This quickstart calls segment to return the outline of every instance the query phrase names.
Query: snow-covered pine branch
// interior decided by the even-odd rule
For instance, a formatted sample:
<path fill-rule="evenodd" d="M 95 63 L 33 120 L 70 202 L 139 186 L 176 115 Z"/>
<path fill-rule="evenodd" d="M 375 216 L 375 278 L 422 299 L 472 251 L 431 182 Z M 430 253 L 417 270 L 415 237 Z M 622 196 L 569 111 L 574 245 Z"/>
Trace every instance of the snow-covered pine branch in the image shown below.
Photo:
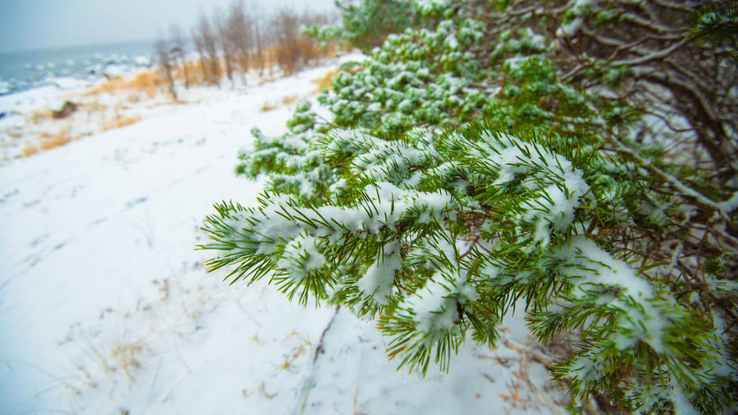
<path fill-rule="evenodd" d="M 447 369 L 452 354 L 470 331 L 476 341 L 491 344 L 498 336 L 494 326 L 520 296 L 528 302 L 532 332 L 543 342 L 563 331 L 579 330 L 583 347 L 555 366 L 554 373 L 581 399 L 606 387 L 628 390 L 649 380 L 657 372 L 664 388 L 681 387 L 688 391 L 709 390 L 734 376 L 719 368 L 727 362 L 727 339 L 710 322 L 675 300 L 679 292 L 648 277 L 649 263 L 635 267 L 604 248 L 617 246 L 617 234 L 593 236 L 591 223 L 612 209 L 611 182 L 587 183 L 587 177 L 606 176 L 603 167 L 612 161 L 571 149 L 567 156 L 556 153 L 534 134 L 522 139 L 474 125 L 460 132 L 438 136 L 416 130 L 402 138 L 388 141 L 366 133 L 334 131 L 319 141 L 326 162 L 341 162 L 340 172 L 351 191 L 319 204 L 265 194 L 258 209 L 222 203 L 205 228 L 214 242 L 203 247 L 218 251 L 209 267 L 231 266 L 235 280 L 245 276 L 251 281 L 267 276 L 284 292 L 304 303 L 310 298 L 342 302 L 359 314 L 378 316 L 381 330 L 393 338 L 388 353 L 401 357 L 401 364 L 426 371 L 432 359 Z M 477 232 L 472 218 L 484 218 Z"/>
<path fill-rule="evenodd" d="M 339 35 L 370 52 L 365 60 L 343 64 L 331 87 L 318 97 L 333 117 L 322 121 L 306 103 L 300 103 L 283 137 L 267 137 L 255 130 L 255 149 L 243 151 L 237 172 L 251 178 L 266 175 L 269 182 L 256 208 L 221 202 L 206 223 L 214 256 L 208 266 L 229 268 L 231 280 L 268 278 L 293 299 L 338 302 L 359 315 L 377 320 L 378 328 L 391 339 L 387 353 L 405 367 L 425 372 L 432 361 L 448 371 L 455 350 L 466 340 L 493 347 L 500 337 L 496 326 L 518 301 L 525 302 L 530 332 L 544 344 L 561 335 L 578 337 L 551 367 L 555 379 L 570 391 L 577 404 L 596 394 L 625 412 L 664 414 L 723 413 L 737 405 L 736 342 L 738 335 L 738 242 L 735 122 L 737 76 L 733 38 L 722 33 L 736 13 L 720 7 L 689 17 L 696 4 L 664 1 L 576 0 L 554 6 L 545 0 L 515 2 L 433 1 L 387 2 L 367 0 L 343 8 L 345 26 L 324 35 Z M 388 24 L 395 32 L 377 33 L 370 19 L 390 9 L 398 18 Z"/>

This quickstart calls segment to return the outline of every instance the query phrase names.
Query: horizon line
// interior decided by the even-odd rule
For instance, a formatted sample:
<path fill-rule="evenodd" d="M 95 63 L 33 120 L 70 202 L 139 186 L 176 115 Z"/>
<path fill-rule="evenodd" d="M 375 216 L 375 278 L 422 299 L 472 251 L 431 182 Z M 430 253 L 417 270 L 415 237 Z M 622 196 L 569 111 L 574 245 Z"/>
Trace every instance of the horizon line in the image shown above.
<path fill-rule="evenodd" d="M 43 52 L 55 50 L 71 49 L 92 48 L 96 47 L 126 44 L 151 42 L 152 44 L 156 42 L 156 38 L 152 38 L 148 39 L 139 39 L 115 41 L 101 42 L 82 44 L 76 44 L 57 46 L 50 46 L 34 47 L 26 49 L 20 49 L 4 50 L 0 49 L 0 54 L 8 54 L 32 52 Z"/>

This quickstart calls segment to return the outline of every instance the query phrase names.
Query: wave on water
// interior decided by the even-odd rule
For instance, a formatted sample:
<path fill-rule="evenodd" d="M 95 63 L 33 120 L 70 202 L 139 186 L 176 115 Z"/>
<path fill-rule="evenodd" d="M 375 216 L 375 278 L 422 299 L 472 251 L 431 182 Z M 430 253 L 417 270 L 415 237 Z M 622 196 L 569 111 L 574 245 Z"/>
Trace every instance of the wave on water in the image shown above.
<path fill-rule="evenodd" d="M 111 44 L 27 51 L 0 53 L 0 96 L 29 89 L 49 85 L 57 85 L 70 78 L 80 80 L 92 81 L 116 76 L 142 68 L 150 67 L 152 62 L 153 42 L 148 41 Z"/>

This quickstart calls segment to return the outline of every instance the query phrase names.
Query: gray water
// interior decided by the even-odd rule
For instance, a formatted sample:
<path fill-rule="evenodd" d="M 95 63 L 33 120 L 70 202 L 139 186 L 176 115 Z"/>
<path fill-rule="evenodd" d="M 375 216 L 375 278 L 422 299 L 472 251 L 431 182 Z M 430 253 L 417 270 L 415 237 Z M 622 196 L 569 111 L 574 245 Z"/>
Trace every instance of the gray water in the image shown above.
<path fill-rule="evenodd" d="M 102 76 L 113 67 L 123 70 L 149 66 L 152 58 L 154 48 L 153 41 L 134 42 L 39 50 L 4 53 L 0 53 L 0 95 L 19 91 L 52 83 L 54 79 L 61 77 L 70 77 L 80 79 L 94 79 Z"/>

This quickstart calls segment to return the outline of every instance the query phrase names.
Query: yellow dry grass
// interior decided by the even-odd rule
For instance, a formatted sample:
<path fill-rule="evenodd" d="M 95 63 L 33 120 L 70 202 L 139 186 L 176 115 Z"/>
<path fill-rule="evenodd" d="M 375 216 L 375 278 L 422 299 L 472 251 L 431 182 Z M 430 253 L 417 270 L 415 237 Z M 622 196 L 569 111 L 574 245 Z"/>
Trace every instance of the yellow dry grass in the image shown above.
<path fill-rule="evenodd" d="M 291 96 L 286 96 L 282 98 L 282 104 L 287 105 L 288 105 L 292 104 L 296 102 L 298 98 L 297 95 L 289 95 Z"/>
<path fill-rule="evenodd" d="M 117 114 L 113 119 L 105 121 L 102 126 L 102 131 L 107 131 L 112 129 L 121 128 L 135 123 L 141 120 L 141 116 L 121 116 Z"/>
<path fill-rule="evenodd" d="M 132 78 L 120 77 L 113 78 L 99 84 L 90 90 L 86 95 L 111 94 L 119 92 L 128 92 L 132 91 L 145 92 L 150 98 L 156 95 L 157 90 L 165 85 L 166 80 L 156 71 L 145 71 L 138 74 Z"/>
<path fill-rule="evenodd" d="M 52 118 L 52 115 L 51 110 L 42 110 L 44 111 L 40 111 L 32 113 L 30 117 L 32 122 L 36 124 L 43 122 Z"/>
<path fill-rule="evenodd" d="M 259 110 L 262 112 L 267 112 L 272 110 L 276 108 L 276 105 L 272 104 L 268 102 L 265 102 L 260 108 Z"/>
<path fill-rule="evenodd" d="M 39 148 L 35 146 L 31 145 L 25 145 L 22 151 L 22 156 L 24 157 L 28 157 L 33 155 L 39 152 Z"/>
<path fill-rule="evenodd" d="M 97 101 L 93 101 L 82 104 L 83 108 L 85 109 L 88 114 L 103 112 L 107 110 L 108 106 L 107 104 L 101 103 Z"/>
<path fill-rule="evenodd" d="M 116 77 L 96 85 L 85 93 L 84 97 L 94 97 L 101 94 L 122 94 L 124 102 L 131 104 L 139 103 L 147 98 L 152 100 L 159 92 L 167 90 L 167 81 L 159 69 L 140 72 L 132 77 Z M 289 65 L 293 59 L 289 54 L 293 52 L 283 45 L 277 45 L 263 49 L 261 56 L 252 56 L 248 64 L 248 69 L 261 71 L 262 83 L 275 81 L 275 68 L 282 67 L 282 74 L 291 73 Z M 123 108 L 120 103 L 113 107 L 114 115 L 111 120 L 103 114 L 111 107 L 94 99 L 75 101 L 89 117 L 93 114 L 100 114 L 98 121 L 103 131 L 125 127 L 141 120 L 140 116 L 122 116 L 119 111 Z M 204 65 L 199 59 L 175 66 L 173 76 L 179 88 L 187 84 L 191 86 L 205 85 L 211 83 L 206 72 L 210 70 L 208 62 Z M 53 132 L 40 133 L 38 145 L 25 145 L 21 154 L 25 157 L 66 144 L 90 133 L 72 135 L 70 125 Z M 332 56 L 338 51 L 334 46 L 323 50 L 317 50 L 311 43 L 306 57 L 311 60 Z M 51 109 L 32 113 L 29 117 L 34 124 L 42 124 L 53 121 Z M 320 91 L 331 86 L 333 80 L 337 75 L 337 71 L 333 71 L 314 81 Z M 265 102 L 259 109 L 264 113 L 278 108 L 276 103 Z M 295 95 L 289 95 L 281 99 L 283 105 L 294 104 L 299 98 Z M 225 74 L 225 64 L 222 59 L 218 64 L 221 74 Z"/>
<path fill-rule="evenodd" d="M 39 146 L 39 150 L 44 151 L 52 149 L 63 145 L 68 143 L 72 141 L 71 128 L 67 126 L 62 128 L 55 133 L 45 133 L 41 135 L 41 141 Z"/>
<path fill-rule="evenodd" d="M 338 74 L 338 71 L 331 71 L 322 77 L 317 78 L 312 81 L 317 87 L 315 92 L 321 92 L 325 89 L 330 89 L 332 85 L 333 81 Z"/>

